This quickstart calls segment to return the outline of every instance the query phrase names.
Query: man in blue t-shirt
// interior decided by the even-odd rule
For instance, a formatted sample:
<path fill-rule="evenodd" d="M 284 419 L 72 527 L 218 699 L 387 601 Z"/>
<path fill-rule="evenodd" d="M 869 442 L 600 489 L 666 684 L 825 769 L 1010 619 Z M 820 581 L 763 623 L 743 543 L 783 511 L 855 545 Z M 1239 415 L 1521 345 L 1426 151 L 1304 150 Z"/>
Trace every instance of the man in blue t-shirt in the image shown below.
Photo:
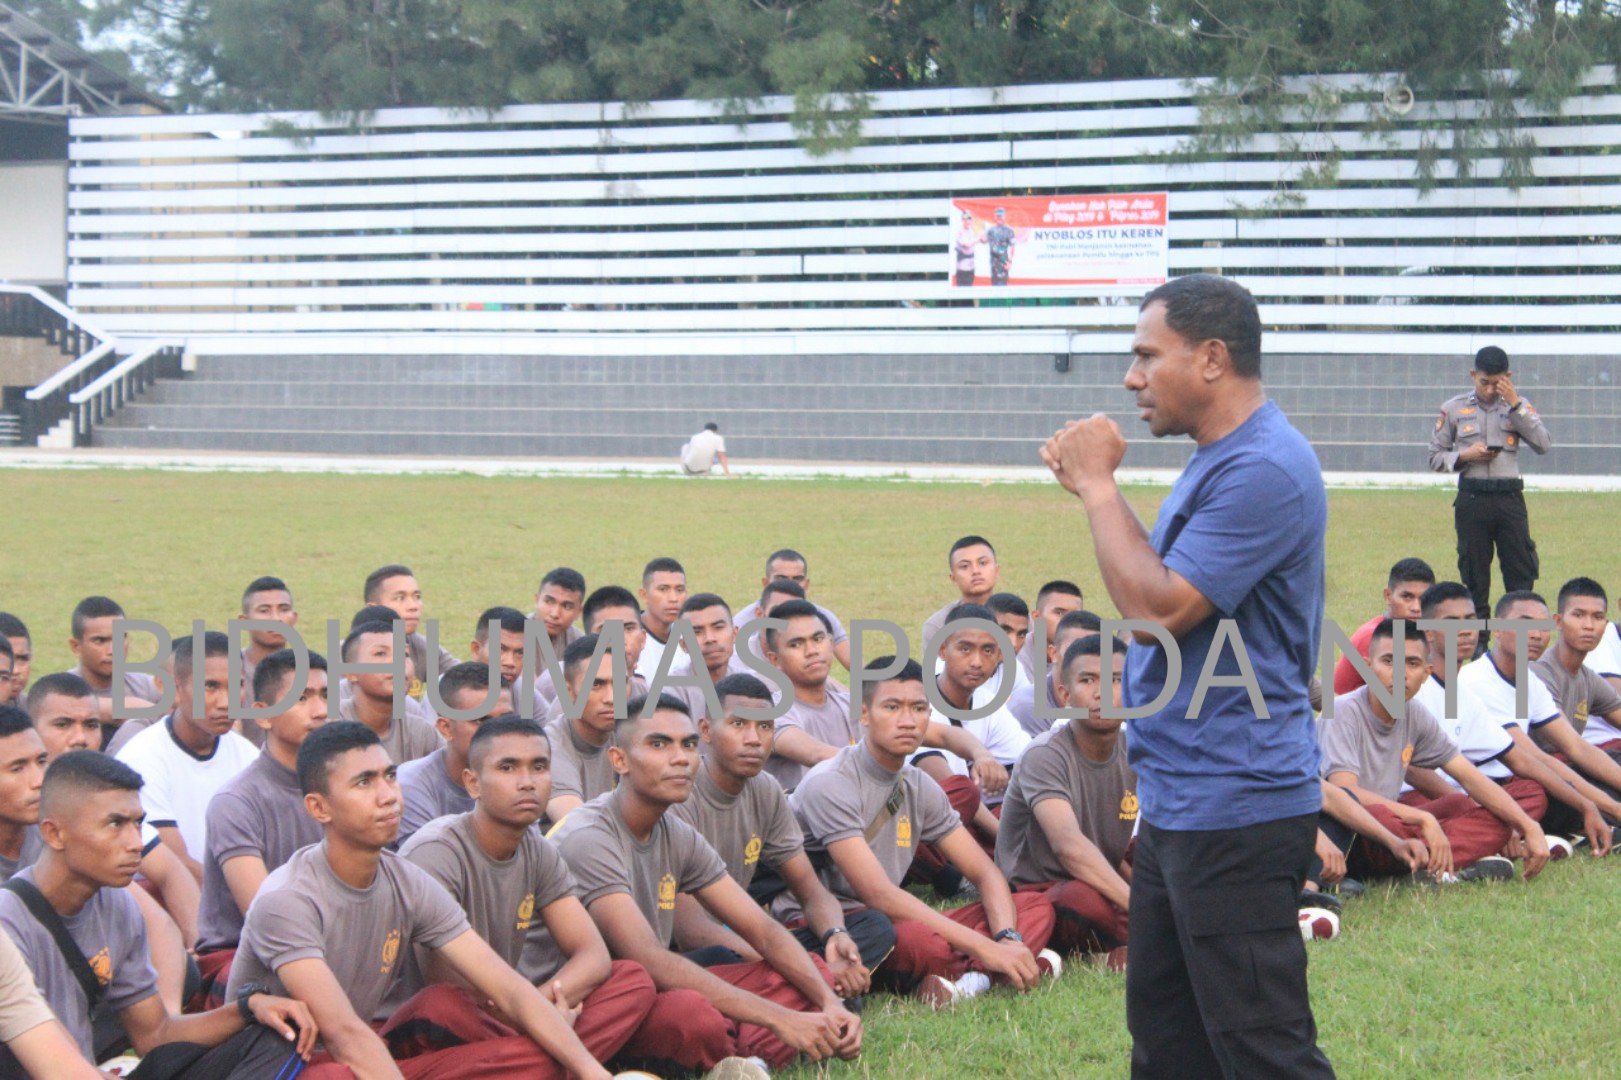
<path fill-rule="evenodd" d="M 1122 695 L 1127 708 L 1141 711 L 1129 724 L 1128 757 L 1137 774 L 1141 821 L 1131 892 L 1127 1005 L 1134 1077 L 1328 1077 L 1334 1072 L 1317 1046 L 1295 904 L 1313 849 L 1321 797 L 1314 720 L 1307 696 L 1323 619 L 1326 500 L 1318 462 L 1308 442 L 1267 398 L 1260 377 L 1261 326 L 1254 298 L 1239 285 L 1213 275 L 1189 275 L 1156 288 L 1142 301 L 1126 383 L 1154 436 L 1190 435 L 1198 446 L 1148 532 L 1119 491 L 1114 475 L 1127 447 L 1118 425 L 1101 414 L 1070 424 L 1048 441 L 1041 454 L 1062 485 L 1084 501 L 1103 582 L 1121 615 L 1163 627 L 1164 639 L 1140 631 L 1127 659 Z"/>

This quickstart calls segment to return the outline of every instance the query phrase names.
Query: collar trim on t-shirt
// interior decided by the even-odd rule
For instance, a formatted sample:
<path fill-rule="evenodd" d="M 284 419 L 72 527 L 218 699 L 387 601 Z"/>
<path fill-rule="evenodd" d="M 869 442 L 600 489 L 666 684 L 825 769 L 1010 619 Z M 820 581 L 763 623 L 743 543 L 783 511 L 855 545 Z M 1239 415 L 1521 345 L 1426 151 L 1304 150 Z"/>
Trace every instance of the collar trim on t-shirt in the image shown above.
<path fill-rule="evenodd" d="M 175 733 L 173 724 L 174 714 L 172 713 L 164 719 L 164 724 L 170 738 L 181 751 L 194 760 L 201 762 L 211 761 L 218 752 L 222 740 L 219 736 L 215 738 L 213 748 L 205 755 L 200 755 L 191 750 Z"/>

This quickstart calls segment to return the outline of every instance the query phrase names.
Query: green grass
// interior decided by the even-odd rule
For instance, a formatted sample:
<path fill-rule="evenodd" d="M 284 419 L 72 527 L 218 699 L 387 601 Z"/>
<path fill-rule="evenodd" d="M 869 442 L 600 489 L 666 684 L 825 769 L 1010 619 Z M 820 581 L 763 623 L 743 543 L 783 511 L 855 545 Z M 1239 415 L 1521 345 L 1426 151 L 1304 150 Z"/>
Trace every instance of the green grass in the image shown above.
<path fill-rule="evenodd" d="M 459 651 L 479 611 L 500 602 L 527 610 L 542 572 L 572 564 L 592 583 L 634 584 L 646 559 L 669 553 L 686 564 L 692 589 L 717 591 L 737 604 L 754 601 L 766 552 L 789 545 L 810 556 L 813 596 L 846 618 L 879 616 L 911 628 L 952 595 L 943 569 L 945 548 L 962 533 L 983 533 L 998 545 L 1004 587 L 1027 594 L 1053 576 L 1077 580 L 1094 606 L 1109 615 L 1079 504 L 1053 486 L 824 481 L 609 480 L 9 471 L 0 490 L 9 543 L 0 567 L 0 607 L 21 615 L 35 633 L 36 673 L 68 667 L 68 616 L 75 601 L 94 592 L 117 597 L 130 613 L 181 630 L 196 616 L 222 627 L 247 581 L 266 572 L 285 577 L 294 588 L 306 632 L 354 613 L 365 573 L 399 560 L 414 566 L 426 594 L 425 616 L 446 620 L 445 640 Z M 1583 860 L 1554 865 L 1532 884 L 1373 894 L 1349 907 L 1342 940 L 1312 946 L 1312 986 L 1324 1046 L 1345 1077 L 1579 1077 L 1608 1075 L 1621 1051 L 1621 954 L 1614 947 L 1621 865 Z M 1122 980 L 1074 964 L 1062 984 L 1022 999 L 996 992 L 940 1017 L 880 996 L 867 1009 L 868 1049 L 860 1064 L 796 1070 L 851 1077 L 1117 1077 L 1125 1074 L 1128 1049 Z M 1445 577 L 1456 575 L 1449 492 L 1440 490 L 1332 491 L 1327 613 L 1349 629 L 1378 610 L 1385 572 L 1398 557 L 1422 555 Z M 1621 495 L 1536 493 L 1529 498 L 1547 592 L 1578 573 L 1615 583 L 1613 536 Z M 1140 488 L 1129 494 L 1149 519 L 1164 489 Z"/>

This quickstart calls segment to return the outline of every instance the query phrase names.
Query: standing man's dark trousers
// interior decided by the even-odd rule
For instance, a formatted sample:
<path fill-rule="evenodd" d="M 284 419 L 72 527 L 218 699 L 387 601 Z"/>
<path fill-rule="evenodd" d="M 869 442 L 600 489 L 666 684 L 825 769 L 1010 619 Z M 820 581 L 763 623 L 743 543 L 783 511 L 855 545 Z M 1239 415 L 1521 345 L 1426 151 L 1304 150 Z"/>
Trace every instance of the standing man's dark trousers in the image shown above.
<path fill-rule="evenodd" d="M 1462 582 L 1472 593 L 1478 619 L 1489 619 L 1492 565 L 1495 549 L 1500 561 L 1506 591 L 1533 589 L 1539 572 L 1538 556 L 1529 532 L 1528 516 L 1523 496 L 1523 481 L 1519 479 L 1474 480 L 1462 479 L 1454 506 L 1459 569 Z"/>
<path fill-rule="evenodd" d="M 1131 881 L 1131 955 L 1127 970 L 1127 1020 L 1133 1039 L 1131 1076 L 1137 1080 L 1156 1078 L 1247 1080 L 1332 1078 L 1333 1069 L 1316 1044 L 1317 1033 L 1308 998 L 1305 945 L 1298 928 L 1297 899 L 1315 846 L 1317 813 L 1228 830 L 1167 831 L 1142 822 Z"/>

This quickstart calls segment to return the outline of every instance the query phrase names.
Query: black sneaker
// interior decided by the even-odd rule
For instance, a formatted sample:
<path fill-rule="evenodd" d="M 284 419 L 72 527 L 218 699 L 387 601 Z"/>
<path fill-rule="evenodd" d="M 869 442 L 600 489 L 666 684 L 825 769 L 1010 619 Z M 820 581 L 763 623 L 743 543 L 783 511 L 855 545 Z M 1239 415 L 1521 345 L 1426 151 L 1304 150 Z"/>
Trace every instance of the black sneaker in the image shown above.
<path fill-rule="evenodd" d="M 1363 896 L 1366 890 L 1364 885 L 1357 879 L 1347 877 L 1342 879 L 1334 889 L 1335 893 L 1343 899 L 1353 899 Z"/>
<path fill-rule="evenodd" d="M 1302 909 L 1312 907 L 1329 910 L 1338 915 L 1343 913 L 1343 900 L 1338 896 L 1312 890 L 1303 890 L 1299 895 L 1297 907 Z"/>
<path fill-rule="evenodd" d="M 1513 861 L 1501 856 L 1488 856 L 1457 872 L 1457 879 L 1462 882 L 1501 881 L 1510 881 L 1516 876 Z"/>

